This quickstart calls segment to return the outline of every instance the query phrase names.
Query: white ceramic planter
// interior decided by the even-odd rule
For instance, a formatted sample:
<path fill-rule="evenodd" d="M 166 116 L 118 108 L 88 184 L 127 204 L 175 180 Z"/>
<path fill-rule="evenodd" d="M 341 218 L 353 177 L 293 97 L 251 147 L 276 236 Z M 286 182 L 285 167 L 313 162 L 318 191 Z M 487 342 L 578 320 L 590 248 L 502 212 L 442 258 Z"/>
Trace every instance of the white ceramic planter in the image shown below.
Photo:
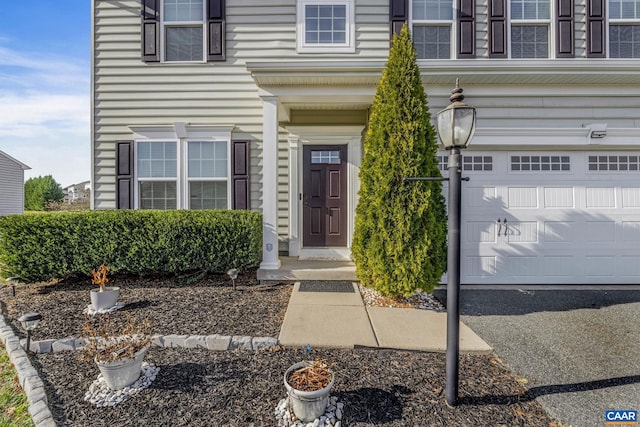
<path fill-rule="evenodd" d="M 136 353 L 132 359 L 128 359 L 111 362 L 102 362 L 95 360 L 108 386 L 113 390 L 120 390 L 132 384 L 140 377 L 142 369 L 142 365 L 147 348 L 145 347 Z"/>
<path fill-rule="evenodd" d="M 96 311 L 108 309 L 116 305 L 119 295 L 119 287 L 105 287 L 105 290 L 101 292 L 99 289 L 93 290 L 90 291 L 91 303 L 93 307 Z"/>
<path fill-rule="evenodd" d="M 304 422 L 311 422 L 323 415 L 329 402 L 329 397 L 331 389 L 334 383 L 334 377 L 333 372 L 331 382 L 325 388 L 315 391 L 303 391 L 294 389 L 288 382 L 288 378 L 290 373 L 304 366 L 309 366 L 312 362 L 300 362 L 291 366 L 284 374 L 284 385 L 287 390 L 291 407 L 297 418 Z"/>

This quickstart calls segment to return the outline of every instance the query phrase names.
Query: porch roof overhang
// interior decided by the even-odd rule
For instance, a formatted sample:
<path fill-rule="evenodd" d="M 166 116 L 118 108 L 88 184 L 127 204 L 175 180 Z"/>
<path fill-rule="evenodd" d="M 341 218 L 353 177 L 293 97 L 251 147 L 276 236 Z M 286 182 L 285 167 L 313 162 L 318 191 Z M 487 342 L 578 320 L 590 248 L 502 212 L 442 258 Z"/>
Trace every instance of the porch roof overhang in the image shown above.
<path fill-rule="evenodd" d="M 573 59 L 524 60 L 506 59 L 434 60 L 418 60 L 422 79 L 430 98 L 440 98 L 444 106 L 457 77 L 465 89 L 472 87 L 477 95 L 509 94 L 513 96 L 534 95 L 539 96 L 565 94 L 594 94 L 618 96 L 640 96 L 640 67 L 637 60 L 615 59 Z M 385 65 L 385 60 L 328 61 L 318 60 L 294 60 L 271 62 L 248 62 L 246 66 L 260 90 L 261 96 L 278 96 L 279 118 L 283 123 L 289 120 L 291 110 L 325 110 L 366 109 L 371 105 L 375 91 Z"/>
<path fill-rule="evenodd" d="M 640 67 L 636 59 L 573 59 L 527 60 L 503 59 L 437 60 L 418 60 L 423 82 L 427 86 L 451 85 L 458 76 L 468 85 L 617 85 L 640 84 Z M 298 61 L 260 62 L 248 62 L 246 66 L 259 87 L 314 86 L 376 86 L 386 61 L 338 61 L 300 60 Z"/>

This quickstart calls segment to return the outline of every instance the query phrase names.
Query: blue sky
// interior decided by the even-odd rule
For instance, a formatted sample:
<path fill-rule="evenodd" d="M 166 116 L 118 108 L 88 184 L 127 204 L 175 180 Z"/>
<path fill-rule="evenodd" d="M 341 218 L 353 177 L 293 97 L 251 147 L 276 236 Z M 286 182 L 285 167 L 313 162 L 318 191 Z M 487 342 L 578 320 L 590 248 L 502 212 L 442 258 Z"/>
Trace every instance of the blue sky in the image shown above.
<path fill-rule="evenodd" d="M 0 16 L 0 150 L 31 167 L 25 174 L 25 179 L 36 176 L 52 175 L 57 182 L 64 186 L 90 179 L 90 10 L 91 0 L 27 0 L 4 2 Z"/>

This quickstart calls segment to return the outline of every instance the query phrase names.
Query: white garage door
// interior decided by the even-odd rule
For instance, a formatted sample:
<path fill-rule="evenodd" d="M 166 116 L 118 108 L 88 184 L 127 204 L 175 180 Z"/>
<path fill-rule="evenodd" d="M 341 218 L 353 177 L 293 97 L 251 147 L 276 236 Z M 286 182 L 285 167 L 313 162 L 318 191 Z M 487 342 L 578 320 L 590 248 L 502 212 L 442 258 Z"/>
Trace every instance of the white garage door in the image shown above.
<path fill-rule="evenodd" d="M 470 181 L 462 183 L 461 282 L 469 284 L 640 284 L 640 153 L 616 152 L 468 152 L 464 153 L 463 176 L 470 176 Z M 441 167 L 446 163 L 446 154 L 442 154 Z"/>

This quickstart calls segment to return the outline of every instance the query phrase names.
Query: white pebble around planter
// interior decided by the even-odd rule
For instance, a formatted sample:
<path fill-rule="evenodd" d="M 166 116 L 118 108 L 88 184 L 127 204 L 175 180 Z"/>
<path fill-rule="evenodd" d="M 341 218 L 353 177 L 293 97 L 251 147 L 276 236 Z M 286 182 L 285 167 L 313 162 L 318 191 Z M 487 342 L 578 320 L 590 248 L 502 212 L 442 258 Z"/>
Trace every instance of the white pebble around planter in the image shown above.
<path fill-rule="evenodd" d="M 102 374 L 90 385 L 89 389 L 85 395 L 84 400 L 99 407 L 114 406 L 129 399 L 131 397 L 147 387 L 155 380 L 160 368 L 146 362 L 144 362 L 142 368 L 141 374 L 137 381 L 130 385 L 120 390 L 112 390 L 107 384 Z"/>
<path fill-rule="evenodd" d="M 292 411 L 290 407 L 288 398 L 281 399 L 275 410 L 275 414 L 278 427 L 341 427 L 342 419 L 344 408 L 344 404 L 340 402 L 336 396 L 330 396 L 328 405 L 324 413 L 317 418 L 308 422 L 304 422 L 298 419 Z"/>

